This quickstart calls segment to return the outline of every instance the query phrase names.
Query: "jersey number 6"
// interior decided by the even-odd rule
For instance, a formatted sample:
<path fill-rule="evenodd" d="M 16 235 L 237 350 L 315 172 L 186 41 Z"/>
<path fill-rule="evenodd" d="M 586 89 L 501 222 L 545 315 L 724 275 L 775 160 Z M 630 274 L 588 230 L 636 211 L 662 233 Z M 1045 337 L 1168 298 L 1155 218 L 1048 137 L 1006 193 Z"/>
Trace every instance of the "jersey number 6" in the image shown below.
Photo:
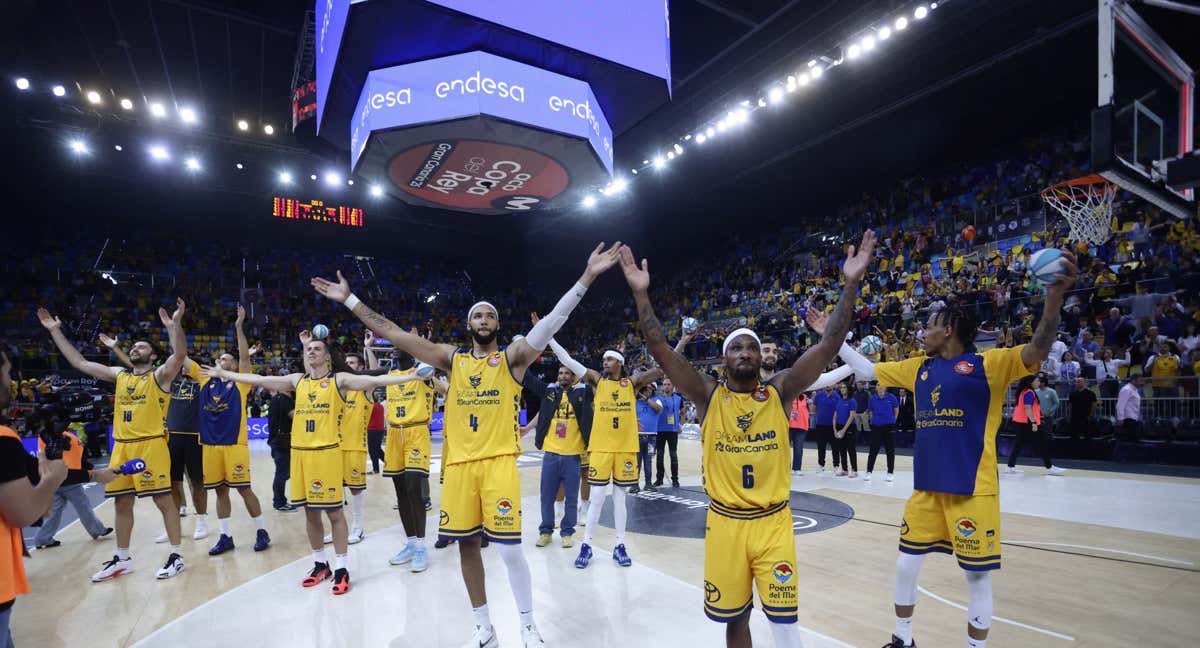
<path fill-rule="evenodd" d="M 755 481 L 753 471 L 754 465 L 743 465 L 742 470 L 743 487 L 747 489 L 753 488 Z"/>

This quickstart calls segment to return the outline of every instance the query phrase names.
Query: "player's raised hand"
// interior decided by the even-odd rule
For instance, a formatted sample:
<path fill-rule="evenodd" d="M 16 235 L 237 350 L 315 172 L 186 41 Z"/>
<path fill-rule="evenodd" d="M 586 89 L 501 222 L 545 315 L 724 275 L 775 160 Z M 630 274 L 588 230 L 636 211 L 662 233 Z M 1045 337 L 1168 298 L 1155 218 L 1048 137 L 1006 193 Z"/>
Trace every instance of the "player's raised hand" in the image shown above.
<path fill-rule="evenodd" d="M 248 354 L 252 357 L 261 353 L 263 349 L 261 344 L 256 343 L 248 349 Z"/>
<path fill-rule="evenodd" d="M 37 313 L 39 321 L 43 327 L 50 331 L 60 329 L 62 324 L 60 319 L 52 315 L 44 308 L 38 308 Z"/>
<path fill-rule="evenodd" d="M 374 341 L 375 337 L 374 333 L 370 329 L 366 329 L 364 333 L 364 347 L 370 347 Z"/>
<path fill-rule="evenodd" d="M 617 263 L 621 244 L 618 240 L 612 247 L 606 250 L 603 241 L 590 253 L 587 263 L 587 267 L 584 274 L 594 279 Z"/>
<path fill-rule="evenodd" d="M 304 347 L 307 347 L 308 342 L 312 341 L 312 334 L 310 330 L 306 329 L 302 329 L 298 335 L 299 339 Z"/>
<path fill-rule="evenodd" d="M 811 329 L 819 335 L 823 335 L 825 330 L 828 319 L 828 314 L 823 311 L 818 311 L 815 309 L 809 309 L 806 314 L 805 321 Z"/>
<path fill-rule="evenodd" d="M 245 309 L 243 305 L 239 303 L 237 307 L 237 315 L 235 321 L 236 325 L 240 327 L 244 323 L 246 314 Z"/>
<path fill-rule="evenodd" d="M 875 231 L 868 229 L 864 233 L 859 246 L 851 245 L 848 250 L 847 258 L 843 266 L 843 271 L 848 280 L 859 281 L 864 277 L 867 269 L 872 260 L 876 241 Z"/>
<path fill-rule="evenodd" d="M 536 326 L 540 320 L 540 317 L 537 312 L 531 311 L 530 313 L 531 325 Z"/>
<path fill-rule="evenodd" d="M 206 365 L 201 365 L 201 375 L 206 379 L 213 379 L 224 380 L 228 378 L 228 373 L 219 367 Z"/>
<path fill-rule="evenodd" d="M 1054 281 L 1045 286 L 1047 296 L 1052 294 L 1061 298 L 1069 287 L 1073 285 L 1076 280 L 1078 272 L 1075 255 L 1069 248 L 1061 248 L 1062 257 L 1062 271 L 1054 276 Z"/>
<path fill-rule="evenodd" d="M 171 317 L 172 322 L 177 325 L 181 324 L 183 316 L 186 310 L 185 302 L 181 298 L 177 298 L 176 303 L 176 308 Z"/>
<path fill-rule="evenodd" d="M 111 350 L 115 349 L 117 345 L 117 340 L 103 333 L 100 333 L 98 338 L 102 345 L 107 348 Z"/>
<path fill-rule="evenodd" d="M 311 284 L 318 293 L 334 301 L 344 304 L 351 294 L 350 287 L 348 282 L 339 270 L 336 272 L 337 282 L 335 283 L 320 277 L 315 277 L 311 279 Z"/>
<path fill-rule="evenodd" d="M 619 255 L 621 268 L 631 290 L 635 292 L 644 291 L 648 289 L 650 281 L 650 276 L 648 270 L 648 263 L 646 259 L 643 259 L 640 268 L 636 263 L 635 258 L 631 250 L 628 246 L 621 246 Z"/>
<path fill-rule="evenodd" d="M 170 328 L 173 324 L 172 316 L 167 312 L 165 308 L 160 307 L 158 311 L 161 323 L 166 327 Z"/>

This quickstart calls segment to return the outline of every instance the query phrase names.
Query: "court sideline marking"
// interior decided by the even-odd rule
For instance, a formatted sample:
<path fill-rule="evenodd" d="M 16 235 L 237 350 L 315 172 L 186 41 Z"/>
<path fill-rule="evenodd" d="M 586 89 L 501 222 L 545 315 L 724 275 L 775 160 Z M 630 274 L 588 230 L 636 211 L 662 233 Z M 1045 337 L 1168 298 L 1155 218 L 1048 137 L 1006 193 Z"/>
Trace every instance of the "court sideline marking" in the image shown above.
<path fill-rule="evenodd" d="M 1173 564 L 1189 567 L 1195 567 L 1194 562 L 1169 558 L 1153 555 L 1102 547 L 1065 543 L 1019 540 L 1008 540 L 1003 544 L 1016 545 L 1029 545 L 1063 547 L 1084 549 L 1131 556 L 1150 559 Z"/>
<path fill-rule="evenodd" d="M 995 615 L 991 616 L 994 621 L 1001 622 L 1072 642 L 1075 641 L 1074 637 L 1023 623 Z M 961 605 L 937 595 L 923 587 L 919 586 L 917 590 L 933 599 L 963 611 L 967 611 L 967 607 Z"/>

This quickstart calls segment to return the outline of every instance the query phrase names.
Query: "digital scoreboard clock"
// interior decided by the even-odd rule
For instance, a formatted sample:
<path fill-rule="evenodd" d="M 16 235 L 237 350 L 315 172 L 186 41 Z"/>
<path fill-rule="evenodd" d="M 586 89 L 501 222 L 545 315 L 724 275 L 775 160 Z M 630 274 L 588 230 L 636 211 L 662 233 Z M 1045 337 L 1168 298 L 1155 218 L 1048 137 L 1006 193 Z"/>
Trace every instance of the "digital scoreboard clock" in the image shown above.
<path fill-rule="evenodd" d="M 273 197 L 273 217 L 294 220 L 303 220 L 329 223 L 347 227 L 360 228 L 365 227 L 363 209 L 354 207 L 326 205 L 322 200 L 316 200 L 304 201 L 290 198 Z"/>

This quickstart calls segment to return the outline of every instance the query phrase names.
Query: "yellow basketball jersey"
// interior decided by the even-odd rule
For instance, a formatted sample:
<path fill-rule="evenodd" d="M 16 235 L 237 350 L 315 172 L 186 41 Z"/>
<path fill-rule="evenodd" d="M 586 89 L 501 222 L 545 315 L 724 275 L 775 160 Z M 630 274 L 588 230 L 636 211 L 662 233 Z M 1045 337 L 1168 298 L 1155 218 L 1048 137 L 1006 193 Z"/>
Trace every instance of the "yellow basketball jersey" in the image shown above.
<path fill-rule="evenodd" d="M 543 451 L 563 455 L 582 455 L 586 450 L 575 412 L 568 399 L 564 392 L 555 413 L 543 443 Z"/>
<path fill-rule="evenodd" d="M 367 447 L 367 429 L 373 404 L 367 393 L 362 391 L 349 391 L 346 396 L 340 426 L 341 447 L 345 450 L 365 451 Z"/>
<path fill-rule="evenodd" d="M 750 393 L 732 391 L 722 382 L 716 388 L 710 398 L 701 431 L 703 450 L 703 471 L 706 492 L 715 504 L 740 509 L 763 509 L 790 500 L 790 469 L 791 453 L 788 437 L 788 418 L 779 394 L 774 386 L 761 384 Z"/>
<path fill-rule="evenodd" d="M 160 437 L 165 434 L 165 423 L 167 410 L 171 395 L 157 384 L 153 371 L 138 375 L 123 369 L 118 373 L 116 381 L 113 419 L 114 423 L 113 434 L 115 440 L 130 441 Z"/>
<path fill-rule="evenodd" d="M 618 380 L 602 378 L 597 383 L 594 400 L 594 414 L 588 450 L 592 452 L 638 452 L 638 425 L 635 406 L 636 400 L 632 380 L 627 377 Z"/>
<path fill-rule="evenodd" d="M 388 425 L 393 427 L 426 424 L 430 422 L 433 409 L 434 397 L 434 390 L 426 381 L 412 381 L 399 385 L 391 385 L 386 388 L 386 414 Z M 413 373 L 415 369 L 390 371 L 388 375 L 401 375 Z"/>
<path fill-rule="evenodd" d="M 312 378 L 306 375 L 300 379 L 296 387 L 295 406 L 292 423 L 292 431 L 291 444 L 293 448 L 312 449 L 334 448 L 340 444 L 339 427 L 345 403 L 338 389 L 334 375 L 331 373 L 321 378 Z"/>
<path fill-rule="evenodd" d="M 450 465 L 501 456 L 518 454 L 522 452 L 518 423 L 522 386 L 511 376 L 505 351 L 493 352 L 482 358 L 474 358 L 471 349 L 460 349 L 454 354 L 445 409 L 445 437 L 453 442 L 453 458 L 442 457 L 445 464 Z"/>

